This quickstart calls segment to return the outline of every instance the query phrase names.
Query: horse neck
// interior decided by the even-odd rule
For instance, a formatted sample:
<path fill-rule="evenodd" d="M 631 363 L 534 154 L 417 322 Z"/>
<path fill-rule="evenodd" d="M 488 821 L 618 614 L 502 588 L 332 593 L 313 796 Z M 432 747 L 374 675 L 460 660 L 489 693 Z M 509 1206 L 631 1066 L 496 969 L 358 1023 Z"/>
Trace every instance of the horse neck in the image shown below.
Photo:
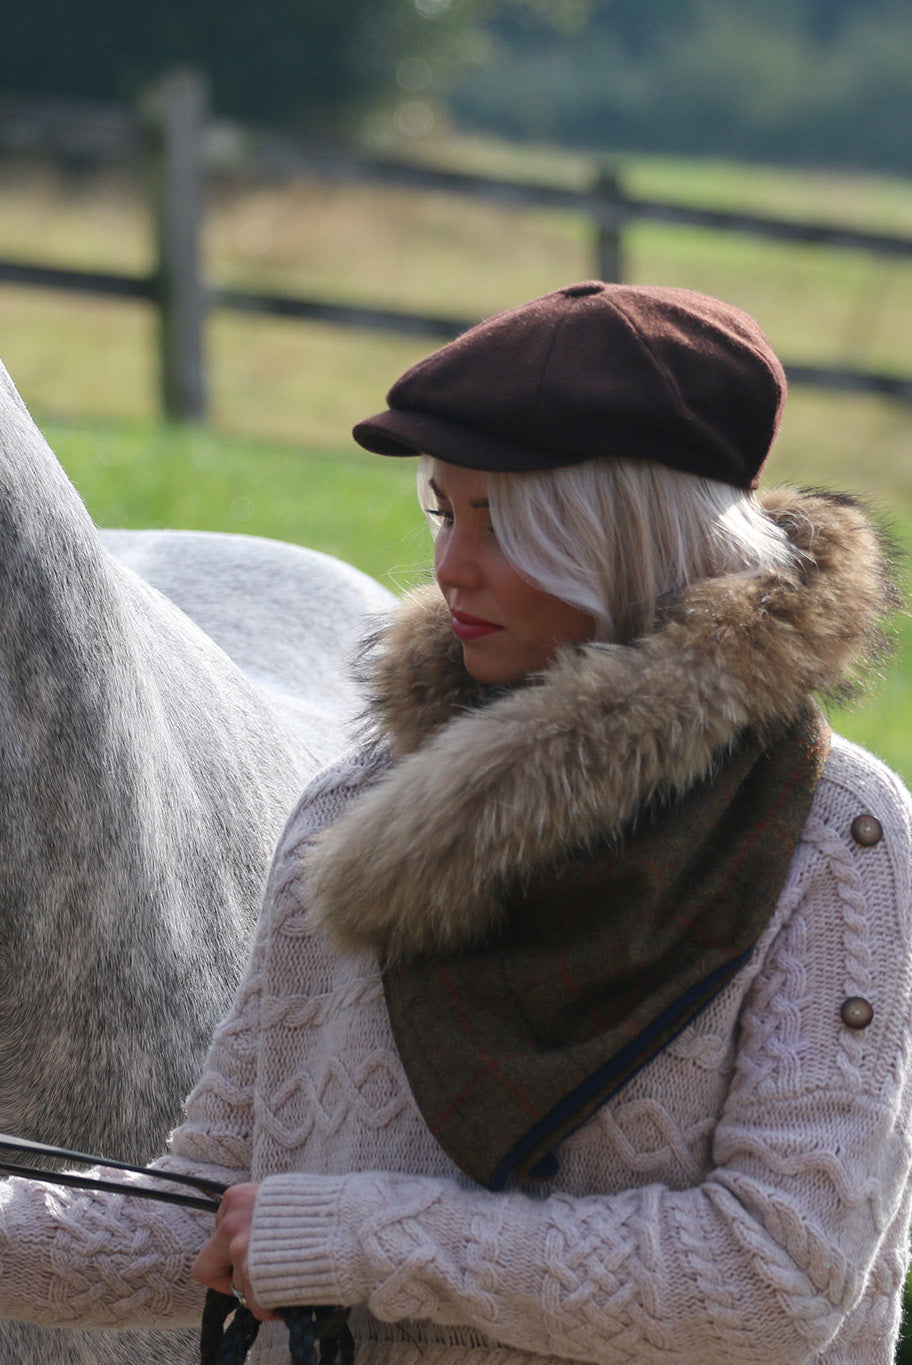
<path fill-rule="evenodd" d="M 38 725 L 66 726 L 79 719 L 73 711 L 74 698 L 87 691 L 96 698 L 104 689 L 117 629 L 118 606 L 116 588 L 94 526 L 79 497 L 31 419 L 4 370 L 0 374 L 0 625 L 2 632 L 0 699 L 6 725 L 14 724 L 21 742 Z M 82 735 L 91 746 L 92 735 Z"/>
<path fill-rule="evenodd" d="M 0 1113 L 5 1129 L 93 1150 L 104 1137 L 118 1153 L 147 1153 L 160 1139 L 201 1039 L 187 1040 L 169 1021 L 176 1002 L 209 992 L 224 1004 L 225 983 L 199 983 L 181 960 L 183 940 L 203 942 L 200 923 L 184 924 L 198 900 L 207 914 L 214 913 L 203 892 L 209 882 L 220 894 L 219 871 L 188 857 L 182 820 L 196 793 L 181 775 L 193 762 L 182 732 L 173 738 L 173 712 L 188 708 L 187 688 L 170 687 L 168 724 L 162 720 L 164 681 L 173 683 L 172 637 L 181 631 L 155 597 L 106 555 L 87 512 L 6 378 L 0 374 Z M 232 883 L 224 894 L 231 933 L 240 941 L 237 925 L 239 895 Z M 134 1072 L 147 1078 L 140 1094 L 121 1104 L 110 1096 L 127 1095 Z M 193 663 L 176 644 L 173 654 L 189 676 Z M 198 863 L 200 870 L 184 905 L 179 896 Z M 244 910 L 253 903 L 253 887 L 245 886 Z M 214 1021 L 207 1017 L 196 1028 L 206 1034 Z"/>

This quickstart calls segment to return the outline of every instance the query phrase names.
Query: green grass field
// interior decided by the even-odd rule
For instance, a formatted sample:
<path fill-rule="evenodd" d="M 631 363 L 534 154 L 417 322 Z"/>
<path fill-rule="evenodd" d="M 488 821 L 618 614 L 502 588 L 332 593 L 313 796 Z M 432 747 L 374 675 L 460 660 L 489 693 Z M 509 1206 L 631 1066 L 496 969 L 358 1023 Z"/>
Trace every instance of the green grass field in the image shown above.
<path fill-rule="evenodd" d="M 197 527 L 270 535 L 334 552 L 400 590 L 425 574 L 430 545 L 414 502 L 411 462 L 381 460 L 359 452 L 348 435 L 352 422 L 381 407 L 389 383 L 430 345 L 387 335 L 228 314 L 215 314 L 207 332 L 212 418 L 206 429 L 172 427 L 156 420 L 155 317 L 146 306 L 0 286 L 0 354 L 100 525 Z M 214 282 L 474 317 L 593 273 L 591 225 L 566 213 L 522 213 L 442 196 L 301 181 L 282 188 L 213 189 L 207 225 L 207 271 Z M 641 225 L 625 238 L 626 277 L 642 283 L 672 283 L 716 293 L 754 312 L 783 356 L 912 373 L 912 263 L 875 261 L 860 254 L 757 243 L 748 238 Z M 912 409 L 889 400 L 794 390 L 768 479 L 847 489 L 867 499 L 906 546 L 912 547 Z M 123 178 L 63 185 L 48 173 L 20 169 L 0 182 L 0 256 L 101 269 L 146 270 L 152 258 L 147 215 L 135 185 Z M 912 184 L 897 180 L 782 172 L 771 168 L 643 159 L 620 164 L 624 184 L 642 195 L 902 232 L 912 220 Z M 882 754 L 912 783 L 912 633 L 907 620 L 898 627 L 899 655 L 855 710 L 834 717 L 840 729 Z M 450 139 L 420 148 L 432 160 L 460 168 L 571 185 L 586 185 L 596 170 L 592 160 L 553 151 Z"/>

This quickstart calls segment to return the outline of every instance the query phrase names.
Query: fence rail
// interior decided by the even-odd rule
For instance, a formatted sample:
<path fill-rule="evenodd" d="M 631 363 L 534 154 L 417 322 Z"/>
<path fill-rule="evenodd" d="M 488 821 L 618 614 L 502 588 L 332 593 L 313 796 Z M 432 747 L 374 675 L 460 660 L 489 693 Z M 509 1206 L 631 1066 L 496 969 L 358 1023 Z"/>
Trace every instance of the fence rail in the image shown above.
<path fill-rule="evenodd" d="M 588 188 L 575 189 L 526 181 L 509 181 L 415 164 L 316 149 L 284 135 L 210 118 L 204 79 L 191 69 L 170 72 L 146 93 L 137 110 L 85 101 L 47 102 L 0 97 L 0 153 L 53 157 L 67 164 L 122 164 L 143 159 L 152 173 L 157 265 L 148 278 L 82 271 L 0 260 L 0 282 L 146 300 L 157 306 L 160 319 L 160 366 L 163 409 L 170 418 L 203 419 L 206 412 L 206 379 L 203 361 L 203 337 L 208 311 L 220 308 L 326 322 L 339 326 L 384 330 L 446 340 L 478 321 L 363 306 L 344 306 L 322 299 L 208 287 L 203 277 L 200 246 L 205 180 L 211 176 L 272 181 L 307 176 L 455 195 L 514 208 L 570 212 L 593 222 L 593 276 L 618 281 L 624 277 L 623 233 L 635 221 L 661 223 L 898 259 L 912 259 L 912 238 L 742 212 L 705 208 L 627 195 L 615 174 L 601 170 Z M 912 378 L 834 366 L 785 362 L 790 382 L 849 392 L 869 392 L 912 403 Z"/>

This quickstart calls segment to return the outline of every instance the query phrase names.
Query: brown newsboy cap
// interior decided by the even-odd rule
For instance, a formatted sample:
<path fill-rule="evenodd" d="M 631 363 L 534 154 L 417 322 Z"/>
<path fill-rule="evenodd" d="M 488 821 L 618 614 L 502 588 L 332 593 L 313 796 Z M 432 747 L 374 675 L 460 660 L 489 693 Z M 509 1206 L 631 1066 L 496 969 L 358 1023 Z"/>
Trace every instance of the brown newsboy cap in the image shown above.
<path fill-rule="evenodd" d="M 747 313 L 718 300 L 689 290 L 587 282 L 569 286 L 487 319 L 412 367 L 395 383 L 386 398 L 390 409 L 355 425 L 352 435 L 365 449 L 388 455 L 428 454 L 451 463 L 480 470 L 514 472 L 554 468 L 604 456 L 646 459 L 742 487 L 755 487 L 779 424 L 786 391 L 785 371 L 758 325 Z"/>

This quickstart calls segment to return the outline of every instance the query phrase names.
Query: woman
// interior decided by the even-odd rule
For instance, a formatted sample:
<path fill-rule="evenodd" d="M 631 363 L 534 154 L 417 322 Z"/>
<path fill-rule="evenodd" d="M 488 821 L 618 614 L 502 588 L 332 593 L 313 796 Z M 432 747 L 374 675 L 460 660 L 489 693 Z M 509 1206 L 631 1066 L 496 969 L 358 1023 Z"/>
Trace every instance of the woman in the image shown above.
<path fill-rule="evenodd" d="M 778 424 L 785 387 L 782 369 L 756 324 L 736 309 L 692 293 L 586 282 L 488 320 L 413 368 L 391 389 L 389 410 L 355 428 L 360 444 L 386 455 L 418 455 L 421 498 L 436 532 L 436 587 L 412 595 L 374 643 L 367 663 L 374 699 L 368 740 L 305 791 L 278 848 L 249 970 L 174 1139 L 168 1164 L 231 1182 L 214 1231 L 194 1215 L 38 1191 L 15 1181 L 3 1193 L 1 1311 L 44 1321 L 143 1325 L 192 1321 L 201 1308 L 188 1274 L 244 1296 L 262 1319 L 293 1303 L 348 1305 L 359 1363 L 374 1365 L 530 1365 L 535 1360 L 885 1363 L 892 1359 L 908 1257 L 912 998 L 912 803 L 900 782 L 873 757 L 830 734 L 811 694 L 845 688 L 877 645 L 881 615 L 895 605 L 875 533 L 850 501 L 822 494 L 752 494 Z M 264 1363 L 287 1360 L 284 1325 L 268 1322 L 255 1349 Z M 73 1298 L 74 1258 L 90 1236 L 100 1272 Z"/>

